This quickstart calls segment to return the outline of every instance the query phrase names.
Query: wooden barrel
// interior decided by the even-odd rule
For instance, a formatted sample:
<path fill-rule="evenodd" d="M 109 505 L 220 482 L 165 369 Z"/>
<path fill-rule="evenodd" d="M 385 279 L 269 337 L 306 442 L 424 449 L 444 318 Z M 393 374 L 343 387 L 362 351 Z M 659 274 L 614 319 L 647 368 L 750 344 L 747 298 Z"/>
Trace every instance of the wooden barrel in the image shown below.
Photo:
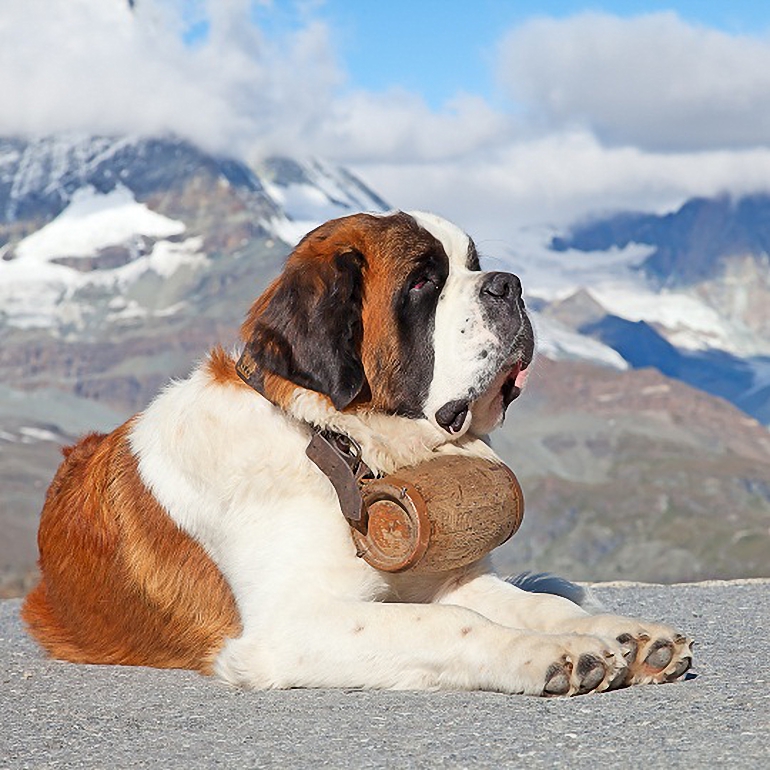
<path fill-rule="evenodd" d="M 382 478 L 363 482 L 362 492 L 366 513 L 358 529 L 351 530 L 358 554 L 377 569 L 392 572 L 408 570 L 421 573 L 442 572 L 472 563 L 485 555 L 511 537 L 522 523 L 524 504 L 521 488 L 513 472 L 505 465 L 478 458 L 442 456 Z"/>

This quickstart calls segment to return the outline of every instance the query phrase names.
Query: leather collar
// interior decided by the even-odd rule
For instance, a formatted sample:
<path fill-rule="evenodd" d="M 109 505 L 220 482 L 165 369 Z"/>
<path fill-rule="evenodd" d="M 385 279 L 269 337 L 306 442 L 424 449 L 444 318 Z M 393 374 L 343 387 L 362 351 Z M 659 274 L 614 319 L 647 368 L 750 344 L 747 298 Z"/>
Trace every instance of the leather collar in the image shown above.
<path fill-rule="evenodd" d="M 313 436 L 306 450 L 306 455 L 329 479 L 337 494 L 343 515 L 356 529 L 365 527 L 365 507 L 361 494 L 361 484 L 365 478 L 373 478 L 372 470 L 362 461 L 360 445 L 356 441 L 342 433 L 312 425 Z M 245 348 L 236 365 L 236 372 L 243 381 L 264 396 L 263 378 L 256 362 L 248 350 Z"/>
<path fill-rule="evenodd" d="M 373 477 L 371 469 L 361 458 L 361 447 L 351 438 L 343 434 L 314 427 L 314 434 L 306 450 L 307 456 L 329 479 L 336 491 L 343 514 L 352 526 L 361 527 L 365 526 L 365 507 L 361 494 L 361 485 L 364 479 Z"/>

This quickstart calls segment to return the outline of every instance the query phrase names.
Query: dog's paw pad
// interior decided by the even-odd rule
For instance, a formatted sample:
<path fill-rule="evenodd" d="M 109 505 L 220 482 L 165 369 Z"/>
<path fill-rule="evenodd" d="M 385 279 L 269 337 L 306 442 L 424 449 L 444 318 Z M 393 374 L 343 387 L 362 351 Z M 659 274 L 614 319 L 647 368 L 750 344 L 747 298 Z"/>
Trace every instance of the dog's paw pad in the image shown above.
<path fill-rule="evenodd" d="M 583 694 L 594 690 L 601 685 L 604 680 L 607 673 L 607 667 L 604 662 L 598 656 L 591 654 L 582 654 L 579 659 L 575 671 L 577 675 L 579 683 L 577 690 L 577 694 Z"/>
<path fill-rule="evenodd" d="M 634 681 L 657 683 L 674 681 L 684 675 L 692 665 L 692 640 L 680 634 L 672 634 L 670 638 L 659 638 L 639 650 L 639 661 L 634 668 Z"/>
<path fill-rule="evenodd" d="M 674 642 L 663 639 L 657 639 L 650 647 L 650 649 L 643 663 L 654 671 L 661 671 L 667 667 L 671 662 L 674 652 Z"/>
<path fill-rule="evenodd" d="M 546 695 L 564 695 L 568 693 L 570 689 L 572 669 L 572 664 L 566 657 L 559 663 L 554 663 L 549 666 L 546 672 L 546 680 L 543 692 Z"/>
<path fill-rule="evenodd" d="M 666 673 L 666 681 L 669 682 L 674 681 L 684 675 L 688 671 L 692 664 L 692 658 L 690 657 L 683 658 L 676 664 L 672 670 Z"/>
<path fill-rule="evenodd" d="M 629 675 L 629 669 L 627 665 L 618 668 L 612 679 L 610 679 L 607 685 L 607 690 L 613 690 L 618 689 L 626 685 Z"/>

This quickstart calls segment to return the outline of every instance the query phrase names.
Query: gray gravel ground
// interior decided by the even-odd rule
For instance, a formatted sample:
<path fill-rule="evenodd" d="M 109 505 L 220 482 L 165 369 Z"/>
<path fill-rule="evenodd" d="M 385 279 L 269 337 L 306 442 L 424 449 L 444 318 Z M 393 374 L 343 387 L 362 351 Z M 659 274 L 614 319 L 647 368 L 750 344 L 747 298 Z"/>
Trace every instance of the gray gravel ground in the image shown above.
<path fill-rule="evenodd" d="M 485 693 L 435 693 L 311 690 L 256 692 L 235 690 L 191 672 L 76 665 L 46 660 L 20 627 L 18 599 L 0 603 L 0 768 L 309 768 L 322 767 L 367 768 L 597 768 L 642 766 L 648 768 L 770 768 L 770 581 L 667 585 L 599 586 L 594 591 L 610 610 L 670 621 L 697 638 L 696 664 L 687 681 L 567 699 L 543 699 Z"/>

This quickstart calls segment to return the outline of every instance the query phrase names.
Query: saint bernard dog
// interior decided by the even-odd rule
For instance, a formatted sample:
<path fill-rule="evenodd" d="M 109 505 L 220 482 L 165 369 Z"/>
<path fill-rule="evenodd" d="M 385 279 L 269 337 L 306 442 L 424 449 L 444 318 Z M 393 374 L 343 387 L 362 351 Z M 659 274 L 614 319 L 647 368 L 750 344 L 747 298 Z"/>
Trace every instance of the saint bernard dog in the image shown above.
<path fill-rule="evenodd" d="M 541 695 L 574 695 L 632 684 L 673 681 L 691 666 L 691 640 L 669 626 L 608 614 L 591 614 L 561 596 L 528 592 L 496 576 L 488 558 L 437 575 L 378 571 L 358 556 L 334 486 L 305 453 L 313 434 L 324 429 L 354 441 L 370 470 L 381 476 L 445 453 L 498 460 L 483 438 L 502 422 L 507 407 L 519 393 L 533 356 L 533 334 L 515 274 L 481 271 L 475 244 L 462 230 L 434 214 L 399 212 L 385 215 L 356 214 L 329 222 L 308 233 L 289 257 L 283 272 L 253 304 L 241 328 L 242 346 L 233 356 L 216 347 L 186 380 L 171 383 L 147 408 L 108 435 L 90 434 L 68 449 L 48 492 L 38 531 L 41 579 L 25 601 L 22 615 L 31 633 L 51 655 L 67 661 L 195 669 L 234 684 L 258 688 L 309 687 L 484 690 Z M 249 363 L 245 373 L 236 366 L 245 354 Z"/>

